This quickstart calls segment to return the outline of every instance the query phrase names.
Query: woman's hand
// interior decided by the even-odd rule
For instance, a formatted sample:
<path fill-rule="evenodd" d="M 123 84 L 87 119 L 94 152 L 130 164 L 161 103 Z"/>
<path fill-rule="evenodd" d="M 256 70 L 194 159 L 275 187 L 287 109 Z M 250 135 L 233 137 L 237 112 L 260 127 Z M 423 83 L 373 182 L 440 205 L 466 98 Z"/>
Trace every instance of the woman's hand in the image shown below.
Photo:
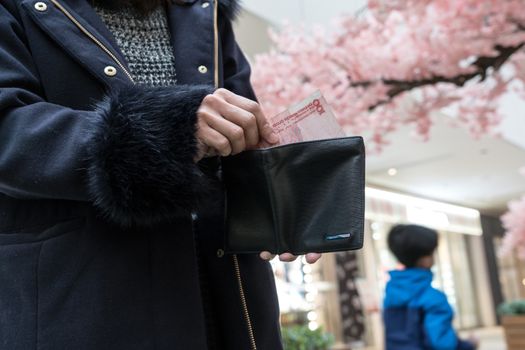
<path fill-rule="evenodd" d="M 318 253 L 307 253 L 305 256 L 307 263 L 311 264 L 315 263 L 321 258 L 322 254 Z M 288 253 L 284 253 L 280 255 L 279 254 L 279 259 L 284 262 L 290 262 L 294 261 L 299 257 Z M 273 259 L 276 255 L 272 254 L 269 252 L 263 252 L 259 254 L 261 259 L 269 261 Z"/>
<path fill-rule="evenodd" d="M 271 144 L 278 143 L 278 137 L 272 130 L 259 104 L 225 89 L 219 89 L 205 97 L 197 113 L 198 121 L 198 128 L 196 136 L 200 143 L 199 153 L 195 160 L 197 161 L 208 155 L 216 155 L 227 156 L 237 154 L 245 150 L 254 148 L 262 140 Z"/>

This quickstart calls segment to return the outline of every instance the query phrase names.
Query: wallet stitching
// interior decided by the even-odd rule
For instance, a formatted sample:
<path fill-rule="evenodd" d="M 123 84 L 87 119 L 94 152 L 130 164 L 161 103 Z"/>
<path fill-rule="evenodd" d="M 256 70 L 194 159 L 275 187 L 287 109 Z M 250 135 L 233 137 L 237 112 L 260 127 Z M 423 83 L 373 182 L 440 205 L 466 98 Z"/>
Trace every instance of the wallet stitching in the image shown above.
<path fill-rule="evenodd" d="M 358 242 L 360 246 L 363 246 L 364 240 L 364 224 L 365 202 L 366 198 L 365 197 L 366 175 L 365 168 L 366 170 L 366 156 L 364 144 L 362 146 L 361 144 L 362 164 L 361 168 L 362 170 L 359 178 L 360 182 L 360 188 L 362 188 L 362 199 L 360 202 L 360 213 L 363 213 L 362 224 L 362 234 L 359 235 L 359 242 Z"/>
<path fill-rule="evenodd" d="M 276 253 L 280 253 L 280 247 L 276 225 L 277 221 L 277 212 L 275 208 L 275 201 L 273 192 L 273 188 L 270 183 L 269 178 L 267 166 L 268 164 L 267 157 L 265 153 L 263 153 L 262 156 L 263 165 L 265 181 L 266 181 L 266 186 L 268 193 L 270 201 L 270 205 L 272 210 L 273 227 L 275 244 L 277 249 L 276 248 Z"/>

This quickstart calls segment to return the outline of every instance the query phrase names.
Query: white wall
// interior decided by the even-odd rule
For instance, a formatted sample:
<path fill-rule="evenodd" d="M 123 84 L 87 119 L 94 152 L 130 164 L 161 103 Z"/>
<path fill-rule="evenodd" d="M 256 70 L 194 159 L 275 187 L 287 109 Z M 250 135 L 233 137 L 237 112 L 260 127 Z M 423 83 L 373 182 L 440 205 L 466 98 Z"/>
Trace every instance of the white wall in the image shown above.
<path fill-rule="evenodd" d="M 504 139 L 525 150 L 525 99 L 513 92 L 508 92 L 503 98 L 500 107 L 500 111 L 504 117 L 503 123 L 501 125 L 501 133 Z M 523 164 L 525 167 L 525 158 Z"/>
<path fill-rule="evenodd" d="M 263 17 L 276 24 L 282 24 L 282 22 L 287 20 L 293 23 L 305 23 L 309 25 L 316 24 L 328 24 L 332 18 L 343 13 L 347 13 L 352 14 L 365 6 L 366 0 L 326 0 L 322 1 L 314 0 L 243 0 L 243 6 L 248 10 Z"/>
<path fill-rule="evenodd" d="M 269 28 L 274 26 L 272 24 L 263 18 L 249 11 L 243 11 L 238 19 L 234 24 L 234 29 L 237 41 L 247 57 L 251 60 L 256 54 L 269 51 L 271 45 L 271 41 L 268 35 Z"/>

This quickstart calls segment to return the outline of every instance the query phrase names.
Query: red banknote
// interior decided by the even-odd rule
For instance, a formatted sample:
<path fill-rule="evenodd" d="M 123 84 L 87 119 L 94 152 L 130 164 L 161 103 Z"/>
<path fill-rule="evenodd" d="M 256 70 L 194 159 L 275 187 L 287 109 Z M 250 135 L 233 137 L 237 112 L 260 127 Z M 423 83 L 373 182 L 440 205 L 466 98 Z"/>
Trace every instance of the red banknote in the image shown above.
<path fill-rule="evenodd" d="M 270 124 L 274 131 L 279 137 L 279 143 L 276 145 L 281 145 L 299 142 L 342 137 L 346 136 L 333 113 L 331 108 L 320 92 L 318 91 L 303 101 L 290 107 L 285 111 L 269 119 Z M 269 144 L 262 144 L 261 147 L 269 147 Z"/>

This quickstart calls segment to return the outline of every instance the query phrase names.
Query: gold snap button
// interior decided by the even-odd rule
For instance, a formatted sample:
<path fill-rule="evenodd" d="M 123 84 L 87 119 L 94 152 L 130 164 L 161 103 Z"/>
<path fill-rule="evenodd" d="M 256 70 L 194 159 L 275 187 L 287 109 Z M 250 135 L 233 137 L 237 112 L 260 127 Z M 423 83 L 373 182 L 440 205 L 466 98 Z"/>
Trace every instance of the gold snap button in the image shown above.
<path fill-rule="evenodd" d="M 225 253 L 224 250 L 220 249 L 218 249 L 217 252 L 217 256 L 218 258 L 222 258 L 223 257 Z"/>
<path fill-rule="evenodd" d="M 198 67 L 199 72 L 203 74 L 207 73 L 208 72 L 208 68 L 206 66 L 202 65 Z"/>
<path fill-rule="evenodd" d="M 116 75 L 117 73 L 117 69 L 115 67 L 111 66 L 108 66 L 104 68 L 104 72 L 107 76 L 112 77 Z"/>
<path fill-rule="evenodd" d="M 201 3 L 203 4 L 201 5 L 203 9 L 205 9 L 209 7 L 210 5 L 210 3 L 208 2 L 203 2 L 205 3 Z"/>
<path fill-rule="evenodd" d="M 42 12 L 47 10 L 47 4 L 43 2 L 36 2 L 34 6 L 36 10 Z"/>

